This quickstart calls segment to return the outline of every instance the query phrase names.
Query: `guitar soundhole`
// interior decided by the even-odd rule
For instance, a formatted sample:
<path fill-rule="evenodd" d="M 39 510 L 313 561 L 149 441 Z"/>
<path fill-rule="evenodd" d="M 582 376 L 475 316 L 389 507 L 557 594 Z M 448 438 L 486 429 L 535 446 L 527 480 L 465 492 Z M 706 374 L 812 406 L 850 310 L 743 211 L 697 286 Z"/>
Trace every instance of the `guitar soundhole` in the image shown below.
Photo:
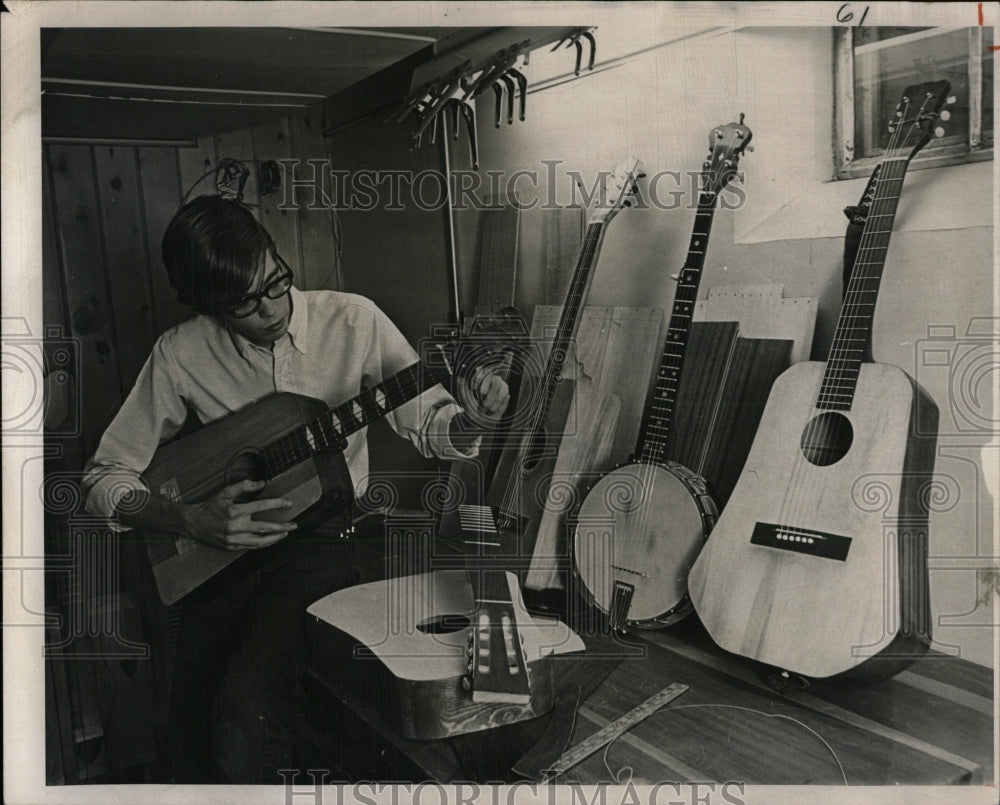
<path fill-rule="evenodd" d="M 225 484 L 229 485 L 247 479 L 254 479 L 263 477 L 261 470 L 261 460 L 259 451 L 254 448 L 247 448 L 234 455 L 227 464 L 225 470 Z"/>
<path fill-rule="evenodd" d="M 853 429 L 847 417 L 837 412 L 825 412 L 811 420 L 803 432 L 800 445 L 804 456 L 811 463 L 817 466 L 829 466 L 840 460 L 850 449 L 853 439 Z"/>
<path fill-rule="evenodd" d="M 417 629 L 425 634 L 447 634 L 466 630 L 470 627 L 471 623 L 470 619 L 466 616 L 458 614 L 446 614 L 444 615 L 437 615 L 422 621 L 417 624 Z"/>

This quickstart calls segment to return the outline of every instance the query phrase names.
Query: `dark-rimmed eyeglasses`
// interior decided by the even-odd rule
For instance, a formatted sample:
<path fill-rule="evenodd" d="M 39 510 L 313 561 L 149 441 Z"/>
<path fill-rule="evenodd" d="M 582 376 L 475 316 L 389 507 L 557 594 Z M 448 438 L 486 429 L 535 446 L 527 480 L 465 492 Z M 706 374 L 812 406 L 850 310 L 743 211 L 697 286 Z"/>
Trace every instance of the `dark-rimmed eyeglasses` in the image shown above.
<path fill-rule="evenodd" d="M 239 301 L 227 308 L 227 312 L 234 318 L 246 318 L 257 312 L 264 297 L 275 301 L 288 293 L 292 285 L 293 275 L 292 268 L 276 253 L 272 252 L 272 256 L 280 271 L 279 275 L 265 285 L 261 292 L 249 294 Z"/>

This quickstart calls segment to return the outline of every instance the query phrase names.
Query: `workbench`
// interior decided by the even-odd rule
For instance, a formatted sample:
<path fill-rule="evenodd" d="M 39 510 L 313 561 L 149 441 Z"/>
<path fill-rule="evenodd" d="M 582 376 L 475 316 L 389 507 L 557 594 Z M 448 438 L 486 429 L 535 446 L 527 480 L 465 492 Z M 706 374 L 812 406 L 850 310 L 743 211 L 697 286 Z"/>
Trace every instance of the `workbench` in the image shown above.
<path fill-rule="evenodd" d="M 556 676 L 563 701 L 572 701 L 572 747 L 673 682 L 688 686 L 686 692 L 559 777 L 559 784 L 710 782 L 736 781 L 749 785 L 984 785 L 993 781 L 993 672 L 987 668 L 933 651 L 887 681 L 866 685 L 840 680 L 790 680 L 780 693 L 764 667 L 716 647 L 694 615 L 668 630 L 632 632 L 624 645 L 605 633 L 581 634 L 588 647 L 584 654 L 557 658 L 562 665 Z M 314 655 L 310 677 L 313 706 L 310 728 L 336 779 L 351 780 L 511 782 L 521 779 L 509 768 L 533 747 L 551 721 L 553 714 L 487 731 L 431 741 L 406 739 L 380 714 L 378 702 L 360 699 L 344 682 L 352 668 Z"/>

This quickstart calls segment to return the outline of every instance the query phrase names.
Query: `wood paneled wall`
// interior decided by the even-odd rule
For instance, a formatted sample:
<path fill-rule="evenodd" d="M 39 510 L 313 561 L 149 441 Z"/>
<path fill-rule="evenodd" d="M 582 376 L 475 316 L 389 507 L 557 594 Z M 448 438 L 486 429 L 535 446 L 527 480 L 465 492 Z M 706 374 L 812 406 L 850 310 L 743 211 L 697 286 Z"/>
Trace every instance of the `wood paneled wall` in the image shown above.
<path fill-rule="evenodd" d="M 253 163 L 244 197 L 274 237 L 282 254 L 296 271 L 299 288 L 341 288 L 334 212 L 323 208 L 323 195 L 306 184 L 320 175 L 319 160 L 327 160 L 319 115 L 280 118 L 249 129 L 200 138 L 195 147 L 150 147 L 138 145 L 45 143 L 44 148 L 43 278 L 46 332 L 70 338 L 75 345 L 74 386 L 82 419 L 78 438 L 62 440 L 64 469 L 78 469 L 95 448 L 102 432 L 133 384 L 158 334 L 192 315 L 190 310 L 177 304 L 160 257 L 162 232 L 185 197 L 214 192 L 214 168 L 221 158 L 232 157 L 248 162 L 275 159 L 282 163 L 282 183 L 299 182 L 295 187 L 259 199 Z"/>

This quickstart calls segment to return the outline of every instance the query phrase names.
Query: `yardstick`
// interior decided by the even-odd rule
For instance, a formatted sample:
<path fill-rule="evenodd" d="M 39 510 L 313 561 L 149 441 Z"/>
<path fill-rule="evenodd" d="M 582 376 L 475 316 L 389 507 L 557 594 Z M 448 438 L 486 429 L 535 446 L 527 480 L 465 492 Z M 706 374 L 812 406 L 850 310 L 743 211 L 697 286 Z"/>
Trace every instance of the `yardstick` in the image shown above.
<path fill-rule="evenodd" d="M 552 764 L 544 770 L 537 782 L 548 783 L 624 733 L 653 713 L 688 690 L 688 686 L 680 683 L 672 683 L 647 699 L 631 710 L 569 749 Z"/>

